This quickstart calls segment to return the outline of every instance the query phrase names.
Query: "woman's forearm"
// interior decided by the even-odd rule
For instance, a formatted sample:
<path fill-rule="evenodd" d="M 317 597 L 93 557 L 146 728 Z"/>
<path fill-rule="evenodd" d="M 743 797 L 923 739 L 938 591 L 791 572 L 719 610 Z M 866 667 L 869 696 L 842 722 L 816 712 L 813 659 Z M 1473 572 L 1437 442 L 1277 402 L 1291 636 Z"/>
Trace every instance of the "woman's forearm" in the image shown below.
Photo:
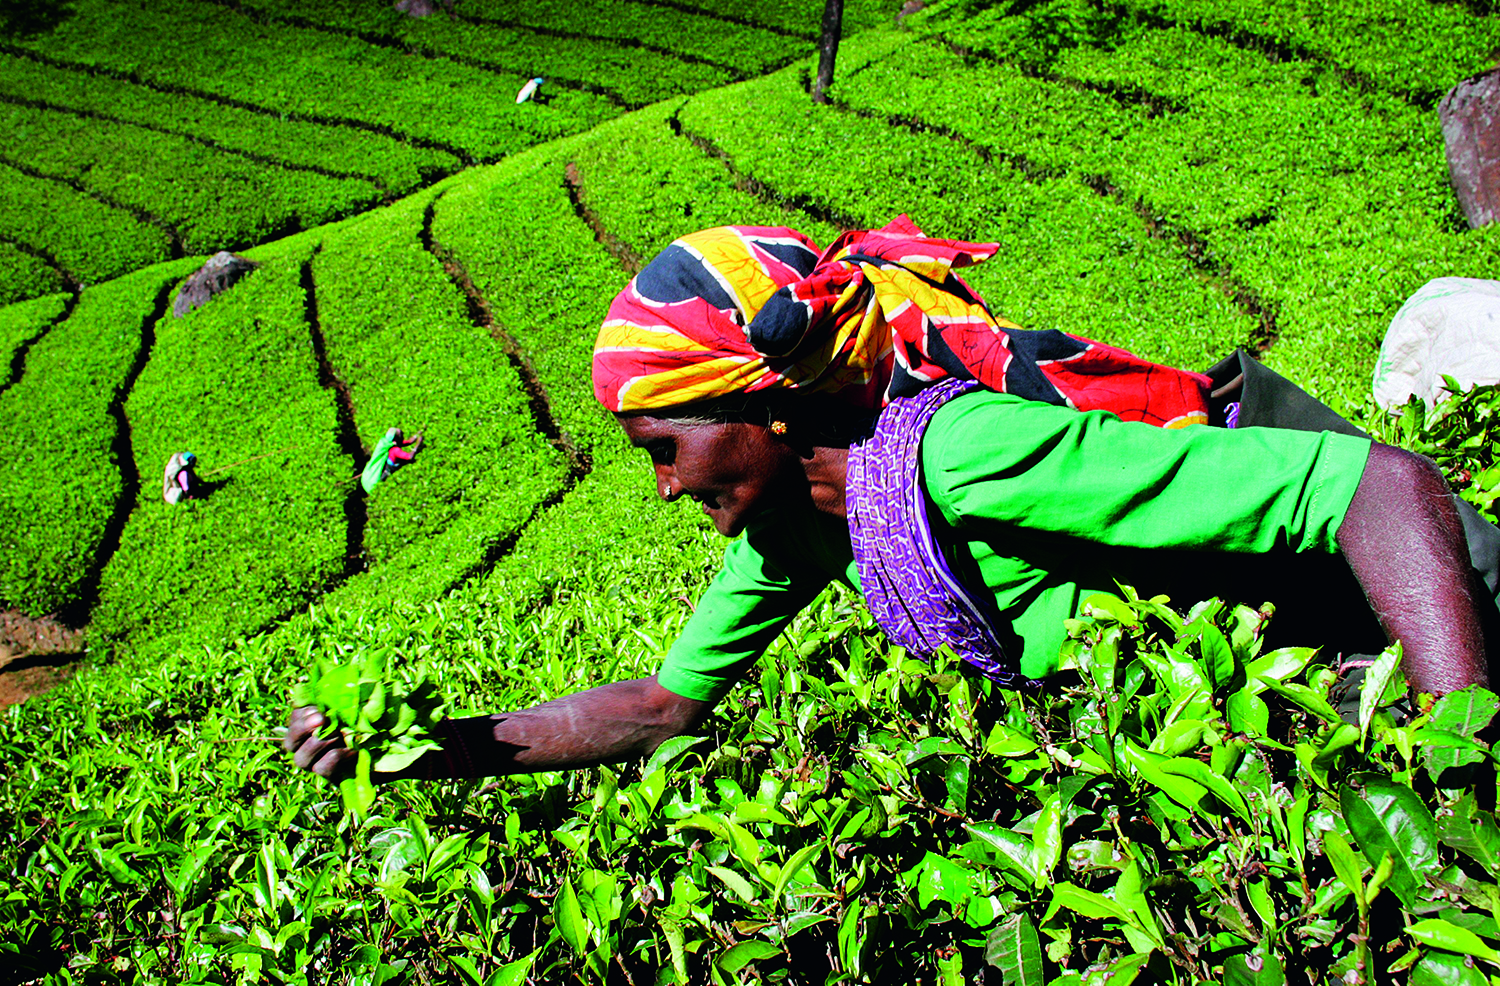
<path fill-rule="evenodd" d="M 479 777 L 584 767 L 648 756 L 665 740 L 689 730 L 708 714 L 710 703 L 685 699 L 658 686 L 654 677 L 613 683 L 575 693 L 529 709 L 495 715 L 446 720 L 437 728 L 443 751 L 430 753 L 399 773 L 375 775 L 378 781 L 408 778 Z"/>
<path fill-rule="evenodd" d="M 1389 639 L 1402 642 L 1404 674 L 1415 691 L 1440 695 L 1476 683 L 1488 685 L 1486 648 L 1462 525 L 1445 482 L 1432 462 L 1394 447 L 1375 444 L 1336 539 Z"/>

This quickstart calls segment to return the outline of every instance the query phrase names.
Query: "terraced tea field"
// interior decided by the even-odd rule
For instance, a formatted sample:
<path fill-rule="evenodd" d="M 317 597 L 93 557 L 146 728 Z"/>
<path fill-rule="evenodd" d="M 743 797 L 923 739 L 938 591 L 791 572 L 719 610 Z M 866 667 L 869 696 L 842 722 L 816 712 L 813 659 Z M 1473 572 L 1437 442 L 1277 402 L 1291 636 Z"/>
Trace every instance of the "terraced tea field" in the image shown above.
<path fill-rule="evenodd" d="M 452 707 L 496 712 L 610 679 L 652 673 L 723 550 L 702 520 L 656 503 L 647 471 L 591 396 L 588 353 L 607 303 L 642 262 L 683 232 L 724 223 L 792 225 L 820 242 L 907 213 L 929 234 L 1002 244 L 970 279 L 995 310 L 1029 328 L 1058 328 L 1198 369 L 1242 345 L 1341 411 L 1359 412 L 1382 333 L 1404 298 L 1436 275 L 1500 278 L 1500 232 L 1467 229 L 1448 185 L 1435 104 L 1456 81 L 1494 66 L 1500 26 L 1488 1 L 1381 0 L 1338 8 L 1228 0 L 945 0 L 896 20 L 897 4 L 850 0 L 830 105 L 808 99 L 822 5 L 800 2 L 463 0 L 420 21 L 372 0 L 76 0 L 0 16 L 0 435 L 0 599 L 12 653 L 30 647 L 19 626 L 54 642 L 0 666 L 0 679 L 77 669 L 69 683 L 0 714 L 0 967 L 0 981 L 385 982 L 733 982 L 747 975 L 822 982 L 974 982 L 1006 891 L 972 883 L 992 912 L 933 916 L 933 897 L 895 909 L 890 881 L 923 859 L 879 860 L 904 838 L 945 850 L 963 828 L 880 790 L 826 829 L 825 853 L 793 865 L 778 817 L 737 817 L 768 854 L 786 849 L 775 876 L 727 850 L 734 832 L 663 823 L 752 801 L 804 823 L 841 780 L 872 713 L 833 702 L 802 664 L 880 665 L 885 646 L 852 600 L 827 596 L 730 699 L 715 743 L 677 750 L 649 768 L 391 788 L 363 828 L 340 819 L 331 791 L 296 773 L 269 741 L 310 658 L 384 648 L 442 682 Z M 221 248 L 261 265 L 236 287 L 181 319 L 169 311 L 176 286 Z M 389 426 L 425 433 L 420 460 L 366 495 L 356 478 Z M 808 864 L 835 906 L 797 929 L 761 896 Z M 155 487 L 165 459 L 191 448 L 214 483 L 209 497 L 168 508 Z M 772 739 L 788 721 L 807 727 L 795 756 Z M 755 898 L 702 866 L 749 873 Z M 519 86 L 537 75 L 539 99 L 516 104 Z M 620 810 L 616 789 L 646 800 Z"/>

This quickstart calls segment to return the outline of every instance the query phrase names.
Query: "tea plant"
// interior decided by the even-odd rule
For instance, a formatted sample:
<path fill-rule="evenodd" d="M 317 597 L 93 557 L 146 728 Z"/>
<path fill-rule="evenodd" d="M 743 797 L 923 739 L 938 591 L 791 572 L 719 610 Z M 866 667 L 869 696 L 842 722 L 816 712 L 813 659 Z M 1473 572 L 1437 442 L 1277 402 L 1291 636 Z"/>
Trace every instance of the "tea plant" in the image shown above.
<path fill-rule="evenodd" d="M 1365 407 L 1364 421 L 1375 437 L 1425 455 L 1439 464 L 1455 491 L 1492 523 L 1500 522 L 1500 510 L 1495 505 L 1500 496 L 1500 464 L 1495 455 L 1496 442 L 1500 437 L 1500 385 L 1473 385 L 1466 389 L 1456 380 L 1445 373 L 1443 392 L 1431 408 L 1417 395 L 1412 395 L 1404 406 L 1390 415 L 1375 407 Z"/>
<path fill-rule="evenodd" d="M 299 706 L 316 706 L 329 721 L 323 735 L 341 734 L 357 756 L 354 776 L 339 782 L 346 809 L 359 816 L 368 811 L 376 796 L 371 771 L 396 772 L 403 770 L 428 751 L 441 749 L 431 730 L 442 719 L 445 708 L 435 684 L 422 678 L 405 688 L 389 675 L 389 651 L 380 649 L 368 651 L 359 663 L 335 664 L 316 661 L 307 680 L 294 691 L 293 702 Z"/>

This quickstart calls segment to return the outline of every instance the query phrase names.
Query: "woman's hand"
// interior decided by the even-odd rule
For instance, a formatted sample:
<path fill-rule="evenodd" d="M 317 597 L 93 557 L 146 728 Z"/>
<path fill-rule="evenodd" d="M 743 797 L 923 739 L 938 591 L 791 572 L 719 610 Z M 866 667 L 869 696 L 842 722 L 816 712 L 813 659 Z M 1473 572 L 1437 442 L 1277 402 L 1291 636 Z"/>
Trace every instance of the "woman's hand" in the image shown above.
<path fill-rule="evenodd" d="M 319 739 L 318 732 L 327 726 L 328 721 L 313 705 L 298 707 L 290 715 L 282 742 L 284 749 L 292 754 L 295 766 L 310 771 L 330 781 L 337 782 L 353 775 L 357 755 L 345 746 L 341 734 L 336 733 L 329 739 Z"/>

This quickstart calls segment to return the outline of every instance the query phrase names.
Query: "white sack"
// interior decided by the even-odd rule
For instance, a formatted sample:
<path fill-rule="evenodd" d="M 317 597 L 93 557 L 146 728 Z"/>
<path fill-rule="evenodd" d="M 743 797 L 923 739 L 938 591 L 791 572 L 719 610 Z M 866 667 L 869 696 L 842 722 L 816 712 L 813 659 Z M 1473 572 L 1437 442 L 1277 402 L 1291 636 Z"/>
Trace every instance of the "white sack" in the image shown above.
<path fill-rule="evenodd" d="M 1451 375 L 1463 386 L 1500 383 L 1500 281 L 1444 276 L 1427 282 L 1401 306 L 1384 337 L 1373 377 L 1373 392 L 1375 400 L 1390 411 L 1404 405 L 1411 394 L 1419 395 L 1430 408 L 1443 392 L 1443 374 Z"/>

